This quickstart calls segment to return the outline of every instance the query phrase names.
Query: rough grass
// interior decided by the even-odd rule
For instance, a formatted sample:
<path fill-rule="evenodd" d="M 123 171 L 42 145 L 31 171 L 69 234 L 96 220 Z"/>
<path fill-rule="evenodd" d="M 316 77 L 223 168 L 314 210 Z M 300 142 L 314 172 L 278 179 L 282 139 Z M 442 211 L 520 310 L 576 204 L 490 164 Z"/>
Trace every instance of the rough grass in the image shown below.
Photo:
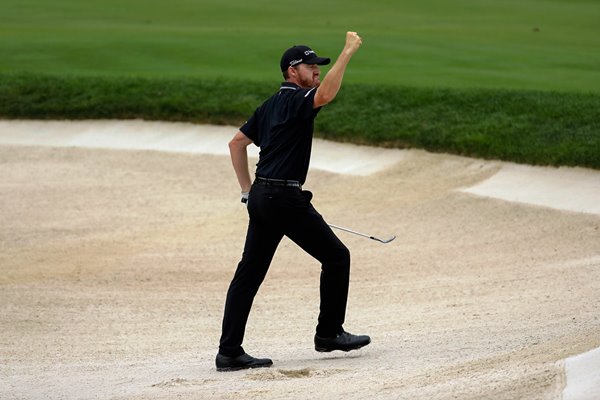
<path fill-rule="evenodd" d="M 338 97 L 317 119 L 316 136 L 340 141 L 403 148 L 417 147 L 436 152 L 445 152 L 483 158 L 504 160 L 539 165 L 567 165 L 600 169 L 600 94 L 593 94 L 491 89 L 438 89 L 359 84 L 348 84 L 343 87 Z M 190 78 L 166 79 L 94 77 L 62 77 L 28 74 L 0 74 L 0 117 L 12 119 L 140 119 L 240 125 L 265 98 L 277 90 L 278 85 L 227 79 L 206 80 Z"/>

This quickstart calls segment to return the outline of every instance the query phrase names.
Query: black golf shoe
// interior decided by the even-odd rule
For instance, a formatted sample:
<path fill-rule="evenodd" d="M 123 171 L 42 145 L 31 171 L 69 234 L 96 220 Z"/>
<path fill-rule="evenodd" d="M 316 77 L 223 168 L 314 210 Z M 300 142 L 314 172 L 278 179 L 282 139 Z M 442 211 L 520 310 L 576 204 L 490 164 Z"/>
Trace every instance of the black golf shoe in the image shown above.
<path fill-rule="evenodd" d="M 323 338 L 315 335 L 314 341 L 315 345 L 315 350 L 319 352 L 330 352 L 336 350 L 345 351 L 349 351 L 358 349 L 368 345 L 371 341 L 370 337 L 365 335 L 354 335 L 344 331 L 343 331 L 336 336 L 337 337 Z"/>
<path fill-rule="evenodd" d="M 217 354 L 216 359 L 216 367 L 217 371 L 235 371 L 245 369 L 255 368 L 270 367 L 273 363 L 271 359 L 261 359 L 255 358 L 246 353 L 236 357 L 230 357 L 219 354 Z"/>

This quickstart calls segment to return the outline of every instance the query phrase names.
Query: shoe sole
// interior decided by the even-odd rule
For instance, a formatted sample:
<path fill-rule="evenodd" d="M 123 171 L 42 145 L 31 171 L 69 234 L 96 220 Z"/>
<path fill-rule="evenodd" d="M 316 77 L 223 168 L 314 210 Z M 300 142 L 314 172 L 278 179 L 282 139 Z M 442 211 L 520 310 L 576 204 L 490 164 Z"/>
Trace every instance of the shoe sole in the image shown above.
<path fill-rule="evenodd" d="M 270 367 L 274 364 L 271 363 L 269 364 L 252 365 L 246 366 L 225 367 L 217 367 L 216 370 L 220 372 L 230 372 L 242 370 L 247 369 L 263 368 Z"/>
<path fill-rule="evenodd" d="M 341 351 L 348 352 L 350 351 L 359 349 L 368 345 L 370 342 L 367 343 L 347 348 L 333 348 L 315 347 L 316 352 L 324 352 Z"/>

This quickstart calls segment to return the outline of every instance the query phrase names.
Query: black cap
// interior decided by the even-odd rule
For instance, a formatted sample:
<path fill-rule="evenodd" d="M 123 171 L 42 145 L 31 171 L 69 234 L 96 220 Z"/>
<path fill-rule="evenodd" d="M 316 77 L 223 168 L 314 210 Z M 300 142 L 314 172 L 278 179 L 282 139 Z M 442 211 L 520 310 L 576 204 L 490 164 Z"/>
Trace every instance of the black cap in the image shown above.
<path fill-rule="evenodd" d="M 330 58 L 318 57 L 316 53 L 311 49 L 307 46 L 301 45 L 297 45 L 288 49 L 284 52 L 280 62 L 281 71 L 286 71 L 290 66 L 294 66 L 301 63 L 309 64 L 326 65 L 330 63 Z"/>

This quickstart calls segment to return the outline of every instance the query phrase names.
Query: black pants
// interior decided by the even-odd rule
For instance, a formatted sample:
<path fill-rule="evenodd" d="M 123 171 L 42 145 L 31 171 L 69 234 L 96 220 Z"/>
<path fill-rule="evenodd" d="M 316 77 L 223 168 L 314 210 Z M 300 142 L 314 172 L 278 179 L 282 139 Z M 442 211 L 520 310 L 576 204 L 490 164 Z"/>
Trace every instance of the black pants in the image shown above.
<path fill-rule="evenodd" d="M 335 336 L 341 329 L 344 322 L 349 284 L 350 262 L 350 254 L 347 248 L 335 235 L 319 213 L 311 205 L 312 193 L 292 187 L 258 185 L 254 184 L 251 189 L 248 203 L 249 223 L 243 254 L 227 293 L 219 352 L 227 356 L 235 356 L 243 354 L 244 350 L 241 346 L 249 313 L 255 296 L 265 277 L 277 247 L 284 235 L 293 241 L 322 264 L 320 280 L 320 310 L 316 332 L 321 337 Z"/>

